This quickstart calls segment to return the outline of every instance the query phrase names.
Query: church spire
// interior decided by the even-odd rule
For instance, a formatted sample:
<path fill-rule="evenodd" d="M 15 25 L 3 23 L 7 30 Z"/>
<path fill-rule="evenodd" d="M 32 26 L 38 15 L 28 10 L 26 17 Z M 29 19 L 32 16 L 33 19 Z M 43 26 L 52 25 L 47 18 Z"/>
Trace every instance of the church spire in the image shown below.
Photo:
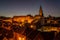
<path fill-rule="evenodd" d="M 43 16 L 43 11 L 41 6 L 40 5 L 39 14 L 42 18 Z"/>

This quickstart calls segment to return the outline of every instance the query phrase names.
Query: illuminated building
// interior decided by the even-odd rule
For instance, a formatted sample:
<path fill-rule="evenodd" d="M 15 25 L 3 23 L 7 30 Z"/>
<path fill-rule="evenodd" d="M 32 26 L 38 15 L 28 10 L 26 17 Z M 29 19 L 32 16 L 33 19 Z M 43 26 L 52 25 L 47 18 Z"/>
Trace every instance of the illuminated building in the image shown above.
<path fill-rule="evenodd" d="M 34 17 L 29 15 L 25 16 L 15 16 L 13 17 L 13 21 L 21 22 L 25 22 L 23 21 L 27 20 L 29 24 L 30 23 L 35 19 L 39 19 L 37 18 L 43 17 L 43 15 L 42 8 L 40 6 L 39 15 L 37 15 Z"/>
<path fill-rule="evenodd" d="M 44 17 L 42 7 L 40 5 L 39 14 L 34 16 L 29 15 L 25 16 L 13 16 L 12 18 L 8 17 L 2 17 L 4 16 L 0 17 L 0 22 L 2 22 L 3 24 L 1 25 L 5 24 L 3 22 L 8 22 L 13 24 L 11 25 L 17 25 L 22 26 L 26 23 L 29 23 L 35 26 L 35 22 L 36 24 L 39 20 L 40 24 L 41 25 L 45 25 L 52 24 L 52 25 L 55 24 L 60 26 L 59 23 L 60 25 L 60 17 L 54 17 L 50 16 L 48 17 Z M 49 25 L 49 26 L 50 26 L 51 25 Z M 32 26 L 32 28 L 33 28 L 33 27 Z"/>
<path fill-rule="evenodd" d="M 42 10 L 42 7 L 40 5 L 39 14 L 38 15 L 32 16 L 31 15 L 27 15 L 27 16 L 14 16 L 11 18 L 10 17 L 0 17 L 0 27 L 4 28 L 4 29 L 11 30 L 11 27 L 15 27 L 13 29 L 15 28 L 15 31 L 16 33 L 14 33 L 14 39 L 16 39 L 16 40 L 25 40 L 26 39 L 26 35 L 23 35 L 21 33 L 23 33 L 25 31 L 25 28 L 27 28 L 27 26 L 32 29 L 35 30 L 39 29 L 39 31 L 43 31 L 43 32 L 57 31 L 57 32 L 60 32 L 59 30 L 60 30 L 60 29 L 56 28 L 56 27 L 60 27 L 60 17 L 52 17 L 52 16 L 49 16 L 49 17 L 44 17 L 44 15 L 43 15 L 43 10 Z M 35 33 L 35 31 L 32 32 L 31 35 L 27 36 L 28 39 L 29 40 L 30 38 L 29 38 L 32 35 L 32 33 L 36 35 L 36 33 L 38 34 L 37 37 L 35 38 L 35 36 L 34 36 L 35 39 L 34 40 L 36 39 L 37 40 L 37 39 L 40 40 L 40 36 L 39 36 L 39 33 L 37 33 L 37 32 Z M 31 40 L 32 40 L 33 38 L 31 37 L 32 39 Z M 20 30 L 19 28 L 21 28 Z M 27 33 L 24 33 L 27 34 Z M 16 31 L 16 30 L 18 30 Z M 20 32 L 20 34 L 19 33 Z M 26 24 L 26 25 L 25 24 Z M 41 28 L 41 29 L 40 29 Z M 28 30 L 27 30 L 28 31 Z M 31 30 L 30 31 L 31 31 Z M 17 31 L 18 31 L 18 32 Z M 29 34 L 30 34 L 30 33 Z M 21 35 L 20 34 L 21 34 Z M 20 36 L 19 35 L 20 35 Z M 6 38 L 5 39 L 6 39 Z"/>

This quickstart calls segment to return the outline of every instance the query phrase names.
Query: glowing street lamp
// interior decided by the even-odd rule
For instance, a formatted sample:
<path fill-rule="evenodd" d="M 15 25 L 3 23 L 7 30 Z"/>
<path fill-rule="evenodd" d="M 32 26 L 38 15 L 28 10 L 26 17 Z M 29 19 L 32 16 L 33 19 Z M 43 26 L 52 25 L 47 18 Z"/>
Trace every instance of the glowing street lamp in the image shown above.
<path fill-rule="evenodd" d="M 26 37 L 24 36 L 20 36 L 22 37 L 18 37 L 18 40 L 26 40 Z"/>
<path fill-rule="evenodd" d="M 18 40 L 25 40 L 25 38 L 19 37 Z"/>

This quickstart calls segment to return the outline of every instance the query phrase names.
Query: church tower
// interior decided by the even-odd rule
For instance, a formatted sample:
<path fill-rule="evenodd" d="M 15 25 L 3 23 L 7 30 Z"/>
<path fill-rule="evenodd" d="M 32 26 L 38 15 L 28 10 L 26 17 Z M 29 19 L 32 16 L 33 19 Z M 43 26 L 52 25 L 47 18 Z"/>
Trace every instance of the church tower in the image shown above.
<path fill-rule="evenodd" d="M 43 16 L 43 11 L 41 6 L 40 5 L 39 14 L 42 18 Z"/>

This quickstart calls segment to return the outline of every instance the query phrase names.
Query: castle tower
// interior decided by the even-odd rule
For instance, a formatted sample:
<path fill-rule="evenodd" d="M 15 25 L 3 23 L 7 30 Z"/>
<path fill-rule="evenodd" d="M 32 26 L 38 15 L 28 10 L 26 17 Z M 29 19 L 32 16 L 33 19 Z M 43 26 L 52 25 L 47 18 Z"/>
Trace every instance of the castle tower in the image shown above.
<path fill-rule="evenodd" d="M 43 16 L 43 11 L 41 6 L 40 5 L 39 14 L 42 18 Z"/>

